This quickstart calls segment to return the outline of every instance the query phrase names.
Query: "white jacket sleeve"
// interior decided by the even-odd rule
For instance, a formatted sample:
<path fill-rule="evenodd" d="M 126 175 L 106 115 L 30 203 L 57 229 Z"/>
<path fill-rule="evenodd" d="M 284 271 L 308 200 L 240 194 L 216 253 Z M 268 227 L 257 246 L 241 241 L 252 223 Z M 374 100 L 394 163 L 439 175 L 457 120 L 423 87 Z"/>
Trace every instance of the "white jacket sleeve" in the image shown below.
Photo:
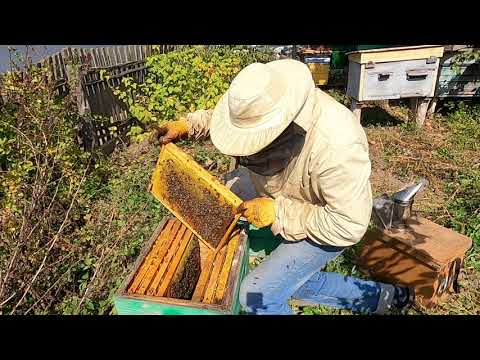
<path fill-rule="evenodd" d="M 196 112 L 190 113 L 186 115 L 186 120 L 188 124 L 189 130 L 189 137 L 195 138 L 197 140 L 203 138 L 209 138 L 209 133 L 211 118 L 214 110 L 197 110 Z"/>
<path fill-rule="evenodd" d="M 336 146 L 325 149 L 328 153 L 318 157 L 318 161 L 313 161 L 310 167 L 311 188 L 319 199 L 323 198 L 325 202 L 324 206 L 308 203 L 294 199 L 282 197 L 275 199 L 276 220 L 272 227 L 273 234 L 280 234 L 287 240 L 300 240 L 307 237 L 318 243 L 336 246 L 350 246 L 360 241 L 367 229 L 370 219 L 372 207 L 372 199 L 371 186 L 369 180 L 371 169 L 367 145 L 360 143 Z"/>

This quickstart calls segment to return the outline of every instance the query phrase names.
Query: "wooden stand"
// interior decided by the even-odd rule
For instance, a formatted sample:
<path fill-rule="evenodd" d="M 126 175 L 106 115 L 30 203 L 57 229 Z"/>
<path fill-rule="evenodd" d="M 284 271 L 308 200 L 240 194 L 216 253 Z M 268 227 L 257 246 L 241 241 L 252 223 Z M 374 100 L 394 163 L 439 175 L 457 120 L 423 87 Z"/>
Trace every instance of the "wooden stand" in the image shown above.
<path fill-rule="evenodd" d="M 358 100 L 352 99 L 351 106 L 351 110 L 356 118 L 360 123 L 361 119 L 361 115 L 362 107 L 365 105 L 361 102 L 356 101 Z"/>
<path fill-rule="evenodd" d="M 434 104 L 429 107 L 431 103 L 431 98 L 411 98 L 410 106 L 411 110 L 415 117 L 415 121 L 418 127 L 422 127 L 425 121 L 427 113 L 430 114 L 434 112 L 436 103 L 436 99 Z M 361 121 L 361 116 L 362 108 L 365 107 L 365 103 L 352 99 L 351 110 L 358 121 Z M 388 108 L 389 106 L 388 100 L 379 100 L 384 106 L 384 108 Z"/>
<path fill-rule="evenodd" d="M 437 99 L 436 97 L 431 99 L 429 107 L 427 113 L 427 115 L 431 115 L 435 113 L 436 108 L 438 101 L 438 97 Z"/>
<path fill-rule="evenodd" d="M 429 106 L 431 98 L 411 98 L 410 102 L 411 106 L 411 110 L 412 112 L 415 116 L 415 121 L 418 127 L 422 127 L 424 124 Z"/>

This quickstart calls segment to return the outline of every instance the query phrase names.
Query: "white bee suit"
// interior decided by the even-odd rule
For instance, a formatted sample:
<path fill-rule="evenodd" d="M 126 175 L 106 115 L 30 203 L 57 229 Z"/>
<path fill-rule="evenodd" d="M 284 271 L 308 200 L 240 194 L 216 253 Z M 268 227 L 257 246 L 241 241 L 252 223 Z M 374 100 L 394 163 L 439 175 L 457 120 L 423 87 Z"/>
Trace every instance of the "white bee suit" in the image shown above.
<path fill-rule="evenodd" d="M 280 234 L 285 240 L 298 241 L 307 237 L 321 245 L 350 246 L 361 240 L 369 224 L 372 206 L 372 196 L 370 180 L 371 166 L 368 151 L 368 144 L 365 132 L 350 110 L 319 89 L 313 88 L 294 122 L 306 132 L 298 151 L 290 160 L 285 168 L 273 176 L 262 176 L 242 167 L 227 176 L 227 184 L 244 200 L 257 196 L 266 196 L 274 199 L 276 219 L 271 228 L 275 235 Z M 186 116 L 191 137 L 199 138 L 208 136 L 213 110 L 199 110 Z"/>

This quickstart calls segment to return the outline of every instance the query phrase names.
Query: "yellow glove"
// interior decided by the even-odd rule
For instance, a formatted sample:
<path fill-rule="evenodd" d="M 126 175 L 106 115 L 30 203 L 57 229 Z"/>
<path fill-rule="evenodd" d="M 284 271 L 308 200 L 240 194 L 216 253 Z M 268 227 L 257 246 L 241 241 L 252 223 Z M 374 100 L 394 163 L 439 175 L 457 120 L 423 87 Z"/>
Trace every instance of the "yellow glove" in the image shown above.
<path fill-rule="evenodd" d="M 175 141 L 187 135 L 188 135 L 188 123 L 183 119 L 178 120 L 170 122 L 159 128 L 157 128 L 153 135 L 153 141 L 159 140 L 161 144 L 166 144 L 170 142 Z"/>
<path fill-rule="evenodd" d="M 252 224 L 258 228 L 269 226 L 273 224 L 275 220 L 274 200 L 269 198 L 265 198 L 257 198 L 243 202 L 238 208 L 238 212 L 243 214 L 242 215 L 246 218 L 248 222 Z"/>

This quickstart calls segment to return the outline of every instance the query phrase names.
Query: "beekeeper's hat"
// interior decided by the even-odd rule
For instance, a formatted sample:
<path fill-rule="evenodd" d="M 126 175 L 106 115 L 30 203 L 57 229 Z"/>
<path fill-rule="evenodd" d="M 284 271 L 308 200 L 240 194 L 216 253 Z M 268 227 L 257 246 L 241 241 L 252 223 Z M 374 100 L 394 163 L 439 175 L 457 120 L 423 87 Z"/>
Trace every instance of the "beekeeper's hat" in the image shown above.
<path fill-rule="evenodd" d="M 245 68 L 235 77 L 226 93 L 222 96 L 213 113 L 210 128 L 210 134 L 213 144 L 224 154 L 234 156 L 247 156 L 257 153 L 275 140 L 296 118 L 311 91 L 315 86 L 310 71 L 306 65 L 296 60 L 285 59 L 270 62 L 266 64 L 258 63 L 251 64 Z"/>

